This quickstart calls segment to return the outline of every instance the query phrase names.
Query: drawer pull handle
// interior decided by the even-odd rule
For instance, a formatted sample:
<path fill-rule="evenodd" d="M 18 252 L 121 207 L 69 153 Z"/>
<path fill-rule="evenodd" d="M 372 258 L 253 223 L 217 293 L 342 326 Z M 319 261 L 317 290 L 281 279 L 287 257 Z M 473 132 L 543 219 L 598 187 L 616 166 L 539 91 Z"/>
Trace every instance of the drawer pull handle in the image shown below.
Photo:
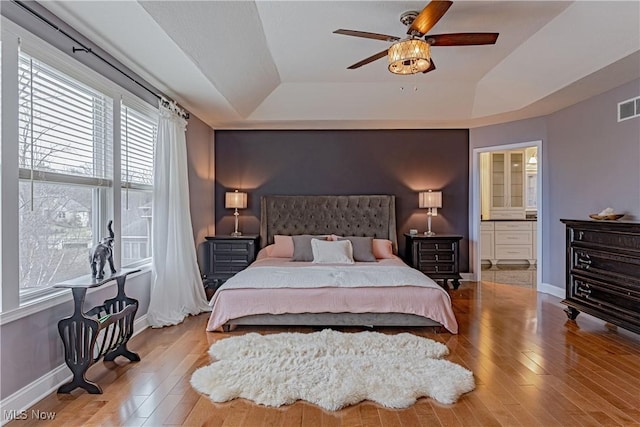
<path fill-rule="evenodd" d="M 578 266 L 584 268 L 584 269 L 588 269 L 590 266 L 592 262 L 590 259 L 586 259 L 578 257 L 577 262 Z"/>
<path fill-rule="evenodd" d="M 579 285 L 578 285 L 576 290 L 576 294 L 578 294 L 578 296 L 583 296 L 581 297 L 589 298 L 589 297 L 592 292 L 592 290 L 587 287 L 588 288 L 584 288 Z"/>

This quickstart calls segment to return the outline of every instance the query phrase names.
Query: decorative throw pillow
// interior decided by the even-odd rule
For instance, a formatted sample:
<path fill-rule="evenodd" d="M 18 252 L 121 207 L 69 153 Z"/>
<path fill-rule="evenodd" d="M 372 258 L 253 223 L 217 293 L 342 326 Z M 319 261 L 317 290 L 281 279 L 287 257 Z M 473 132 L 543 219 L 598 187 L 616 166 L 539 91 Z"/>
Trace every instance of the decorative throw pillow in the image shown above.
<path fill-rule="evenodd" d="M 312 239 L 326 241 L 326 236 L 304 235 L 298 235 L 292 236 L 293 246 L 293 252 L 292 261 L 313 261 L 313 254 L 311 244 Z"/>
<path fill-rule="evenodd" d="M 353 260 L 361 262 L 375 262 L 376 258 L 373 252 L 373 237 L 346 236 L 347 237 L 337 237 L 337 241 L 343 240 L 347 240 L 351 242 L 353 250 Z"/>
<path fill-rule="evenodd" d="M 313 256 L 313 263 L 327 263 L 350 264 L 354 264 L 353 253 L 352 243 L 348 240 L 334 241 L 324 241 L 316 239 L 312 239 L 311 244 Z"/>
<path fill-rule="evenodd" d="M 280 235 L 274 235 L 274 243 L 268 256 L 274 257 L 287 258 L 292 258 L 294 253 L 294 246 L 292 236 Z"/>
<path fill-rule="evenodd" d="M 373 239 L 372 246 L 373 253 L 376 259 L 394 258 L 393 250 L 393 246 L 391 241 L 386 239 Z"/>

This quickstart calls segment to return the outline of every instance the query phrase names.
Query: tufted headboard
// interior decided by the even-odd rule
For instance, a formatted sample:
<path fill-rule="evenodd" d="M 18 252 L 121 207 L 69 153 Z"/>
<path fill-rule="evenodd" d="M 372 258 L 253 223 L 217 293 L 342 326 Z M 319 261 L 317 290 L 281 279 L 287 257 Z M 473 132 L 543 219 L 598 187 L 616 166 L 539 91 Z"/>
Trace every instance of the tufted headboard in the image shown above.
<path fill-rule="evenodd" d="M 273 235 L 326 234 L 333 234 L 345 236 L 369 236 L 382 239 L 392 240 L 394 252 L 397 253 L 397 240 L 395 206 L 395 196 L 391 195 L 297 196 L 276 195 L 261 197 L 261 207 L 260 240 L 263 247 L 274 242 Z"/>

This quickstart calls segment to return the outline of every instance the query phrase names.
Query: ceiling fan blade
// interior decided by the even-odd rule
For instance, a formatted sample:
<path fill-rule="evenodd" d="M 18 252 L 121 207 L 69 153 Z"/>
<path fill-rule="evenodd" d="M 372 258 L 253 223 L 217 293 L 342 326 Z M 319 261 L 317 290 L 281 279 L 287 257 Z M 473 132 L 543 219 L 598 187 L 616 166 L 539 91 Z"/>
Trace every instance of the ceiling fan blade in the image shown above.
<path fill-rule="evenodd" d="M 486 45 L 495 44 L 498 37 L 499 33 L 450 33 L 452 34 L 429 35 L 425 36 L 425 40 L 432 46 L 456 46 L 479 45 Z"/>
<path fill-rule="evenodd" d="M 426 34 L 442 17 L 452 5 L 452 1 L 444 1 L 434 0 L 429 3 L 419 14 L 408 29 L 407 34 L 422 35 Z"/>
<path fill-rule="evenodd" d="M 424 73 L 422 74 L 427 73 L 436 69 L 436 67 L 433 61 L 433 59 L 431 59 L 429 68 L 422 72 Z"/>
<path fill-rule="evenodd" d="M 372 62 L 377 60 L 386 56 L 388 51 L 387 49 L 386 49 L 382 51 L 365 59 L 354 64 L 348 67 L 348 69 L 355 69 Z"/>
<path fill-rule="evenodd" d="M 359 31 L 343 29 L 338 29 L 332 33 L 338 34 L 359 37 L 371 39 L 374 39 L 391 42 L 398 41 L 401 39 L 398 37 L 383 34 Z"/>

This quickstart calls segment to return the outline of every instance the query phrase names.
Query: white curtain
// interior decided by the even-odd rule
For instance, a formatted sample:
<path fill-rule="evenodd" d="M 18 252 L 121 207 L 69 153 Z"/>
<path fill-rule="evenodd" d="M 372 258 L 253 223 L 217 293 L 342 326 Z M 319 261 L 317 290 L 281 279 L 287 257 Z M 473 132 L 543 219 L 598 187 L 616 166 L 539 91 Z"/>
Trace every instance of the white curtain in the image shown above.
<path fill-rule="evenodd" d="M 187 316 L 210 310 L 198 268 L 190 214 L 186 143 L 186 121 L 176 112 L 177 106 L 171 105 L 167 109 L 160 102 L 160 114 L 154 160 L 154 181 L 152 233 L 153 252 L 151 297 L 147 317 L 152 328 L 179 324 Z"/>

